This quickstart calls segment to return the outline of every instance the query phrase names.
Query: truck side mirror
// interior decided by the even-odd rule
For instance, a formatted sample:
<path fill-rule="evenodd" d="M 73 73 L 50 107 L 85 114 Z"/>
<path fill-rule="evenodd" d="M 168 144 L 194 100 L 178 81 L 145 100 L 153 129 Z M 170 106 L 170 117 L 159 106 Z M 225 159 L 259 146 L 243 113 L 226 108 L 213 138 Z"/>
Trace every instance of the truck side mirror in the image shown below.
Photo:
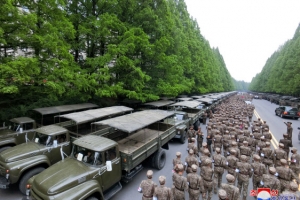
<path fill-rule="evenodd" d="M 110 161 L 106 161 L 107 172 L 108 171 L 112 171 L 112 162 Z"/>

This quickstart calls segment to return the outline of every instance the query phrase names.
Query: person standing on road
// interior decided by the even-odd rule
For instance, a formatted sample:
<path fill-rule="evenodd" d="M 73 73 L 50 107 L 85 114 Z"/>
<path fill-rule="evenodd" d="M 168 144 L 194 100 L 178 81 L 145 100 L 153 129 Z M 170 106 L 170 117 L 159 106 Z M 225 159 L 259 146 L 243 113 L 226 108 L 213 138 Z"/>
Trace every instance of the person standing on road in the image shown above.
<path fill-rule="evenodd" d="M 252 169 L 251 165 L 246 161 L 248 161 L 246 156 L 244 155 L 242 155 L 241 158 L 241 162 L 237 162 L 237 167 L 236 171 L 238 174 L 238 186 L 240 193 L 242 193 L 243 200 L 246 200 L 248 192 L 249 179 L 251 178 L 252 174 Z M 243 193 L 242 191 L 243 189 Z"/>
<path fill-rule="evenodd" d="M 239 191 L 238 187 L 236 187 L 234 183 L 235 181 L 235 177 L 230 174 L 227 174 L 226 177 L 227 183 L 222 183 L 221 185 L 221 189 L 225 190 L 227 194 L 228 199 L 231 200 L 238 200 L 239 198 Z"/>
<path fill-rule="evenodd" d="M 277 167 L 276 170 L 278 173 L 278 177 L 280 181 L 281 185 L 281 190 L 280 192 L 284 191 L 284 190 L 289 188 L 289 185 L 291 181 L 293 181 L 294 178 L 299 186 L 299 179 L 289 167 L 288 169 L 288 164 L 286 160 L 285 159 L 281 159 L 280 162 L 281 162 L 281 166 Z"/>
<path fill-rule="evenodd" d="M 192 166 L 194 164 L 198 166 L 199 166 L 197 158 L 194 156 L 194 152 L 193 149 L 190 149 L 189 151 L 189 155 L 187 156 L 185 160 L 185 164 L 184 168 L 185 168 L 187 174 L 191 173 L 192 171 L 191 165 Z"/>
<path fill-rule="evenodd" d="M 280 159 L 287 159 L 288 157 L 287 158 L 287 153 L 283 150 L 284 146 L 284 144 L 283 143 L 279 143 L 279 147 L 278 145 L 279 148 L 274 150 L 274 161 L 275 167 L 280 166 L 281 166 Z"/>
<path fill-rule="evenodd" d="M 217 147 L 215 150 L 216 153 L 213 155 L 214 171 L 214 193 L 217 194 L 217 187 L 220 188 L 222 180 L 222 177 L 224 173 L 224 167 L 226 167 L 226 158 L 222 155 L 221 154 L 221 149 Z"/>
<path fill-rule="evenodd" d="M 240 153 L 241 155 L 245 155 L 246 156 L 249 163 L 250 163 L 252 154 L 252 150 L 251 149 L 248 145 L 248 142 L 247 141 L 243 141 L 243 146 L 240 147 Z"/>
<path fill-rule="evenodd" d="M 170 188 L 169 188 L 165 186 L 166 178 L 165 176 L 160 176 L 159 179 L 160 186 L 157 186 L 154 191 L 153 200 L 173 200 L 173 195 Z"/>
<path fill-rule="evenodd" d="M 237 164 L 238 160 L 239 161 L 237 157 L 236 156 L 237 153 L 235 149 L 231 149 L 230 151 L 230 155 L 227 158 L 227 169 L 228 173 L 234 176 L 235 177 L 236 177 L 236 173 L 235 171 Z"/>
<path fill-rule="evenodd" d="M 203 141 L 204 134 L 203 133 L 200 126 L 199 125 L 197 132 L 197 145 L 198 151 L 201 149 Z"/>
<path fill-rule="evenodd" d="M 289 150 L 290 152 L 289 148 L 292 147 L 293 147 L 292 142 L 292 141 L 288 139 L 288 134 L 283 134 L 283 139 L 280 139 L 279 143 L 285 144 L 284 145 L 283 151 L 284 149 L 285 153 L 286 151 L 287 157 L 289 157 Z"/>
<path fill-rule="evenodd" d="M 286 124 L 287 128 L 287 135 L 289 136 L 286 138 L 292 141 L 292 135 L 293 129 L 291 125 L 293 124 L 290 122 L 283 122 Z"/>
<path fill-rule="evenodd" d="M 267 142 L 271 142 L 272 138 L 272 137 L 271 133 L 270 133 L 268 128 L 266 126 L 263 130 L 262 136 L 263 135 L 265 137 L 265 141 Z"/>
<path fill-rule="evenodd" d="M 178 172 L 177 169 L 177 165 L 179 164 L 183 164 L 181 160 L 181 152 L 176 152 L 176 157 L 177 158 L 173 159 L 173 168 L 174 172 L 178 173 L 176 172 Z"/>
<path fill-rule="evenodd" d="M 201 195 L 199 194 L 204 192 L 204 187 L 202 177 L 197 174 L 197 170 L 198 166 L 193 164 L 192 167 L 192 173 L 189 173 L 187 176 L 187 180 L 189 187 L 188 194 L 189 192 L 189 199 L 192 200 L 198 200 L 200 196 Z"/>
<path fill-rule="evenodd" d="M 213 140 L 213 146 L 214 150 L 213 150 L 214 152 L 216 148 L 220 148 L 221 150 L 222 146 L 222 140 L 223 142 L 222 135 L 221 136 L 220 131 L 216 131 L 216 134 Z"/>
<path fill-rule="evenodd" d="M 300 198 L 300 194 L 298 190 L 298 185 L 294 182 L 290 182 L 289 189 L 286 189 L 286 190 L 282 192 L 282 196 L 283 198 L 281 199 L 286 199 L 287 196 L 289 196 L 291 200 L 292 199 L 299 200 Z M 294 197 L 296 198 L 293 198 Z"/>
<path fill-rule="evenodd" d="M 280 189 L 280 182 L 277 177 L 276 170 L 274 167 L 270 167 L 269 170 L 269 174 L 264 174 L 263 173 L 262 178 L 260 182 L 260 187 L 269 188 L 270 188 L 272 192 L 272 190 L 277 190 L 279 193 Z"/>
<path fill-rule="evenodd" d="M 138 191 L 141 193 L 143 193 L 142 200 L 153 200 L 153 195 L 155 188 L 157 185 L 156 183 L 152 181 L 153 172 L 152 170 L 148 170 L 146 175 L 148 179 L 147 180 L 143 180 L 140 185 Z"/>
<path fill-rule="evenodd" d="M 189 190 L 188 189 L 187 179 L 183 176 L 184 169 L 183 165 L 179 164 L 177 167 L 179 172 L 177 174 L 175 173 L 174 172 L 172 178 L 173 182 L 173 186 L 172 188 L 174 200 L 185 200 L 185 191 Z"/>
<path fill-rule="evenodd" d="M 209 159 L 206 159 L 203 164 L 204 164 L 200 172 L 200 176 L 202 177 L 204 185 L 204 191 L 202 196 L 203 198 L 203 200 L 211 200 L 212 196 L 213 184 L 213 172 L 212 165 L 212 161 L 209 157 Z"/>
<path fill-rule="evenodd" d="M 187 133 L 188 137 L 188 143 L 191 143 L 191 138 L 195 137 L 195 131 L 193 125 L 191 125 L 190 128 Z"/>
<path fill-rule="evenodd" d="M 270 146 L 270 142 L 266 142 L 266 147 L 261 150 L 261 154 L 260 154 L 263 165 L 264 163 L 266 167 L 268 170 L 268 168 L 273 166 L 274 164 L 274 153 Z"/>
<path fill-rule="evenodd" d="M 195 140 L 197 140 L 193 137 L 189 140 L 192 142 L 188 143 L 187 151 L 189 151 L 191 148 L 194 152 L 194 155 L 199 157 L 198 149 L 196 145 L 195 144 Z"/>
<path fill-rule="evenodd" d="M 260 158 L 258 155 L 254 155 L 253 157 L 254 161 L 251 165 L 253 170 L 253 176 L 252 180 L 253 184 L 253 190 L 257 190 L 258 186 L 259 187 L 261 179 L 263 174 L 267 174 L 267 171 L 265 165 L 260 162 L 261 159 Z"/>
<path fill-rule="evenodd" d="M 292 148 L 291 151 L 292 155 L 291 156 L 290 166 L 289 166 L 292 171 L 297 175 L 299 175 L 300 173 L 300 156 L 297 152 L 297 149 L 296 148 Z"/>
<path fill-rule="evenodd" d="M 218 194 L 219 200 L 228 200 L 229 199 L 225 190 L 221 189 L 219 189 Z"/>

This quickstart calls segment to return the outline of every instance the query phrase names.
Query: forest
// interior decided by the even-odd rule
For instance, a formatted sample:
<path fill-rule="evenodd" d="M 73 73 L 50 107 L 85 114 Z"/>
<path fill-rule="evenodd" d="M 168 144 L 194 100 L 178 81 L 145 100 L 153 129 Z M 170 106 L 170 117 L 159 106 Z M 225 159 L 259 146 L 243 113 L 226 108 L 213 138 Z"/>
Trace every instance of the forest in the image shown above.
<path fill-rule="evenodd" d="M 191 17 L 183 0 L 74 0 L 70 1 L 58 0 L 1 0 L 0 15 L 0 121 L 6 120 L 13 117 L 25 115 L 27 111 L 34 108 L 71 103 L 91 102 L 104 106 L 111 105 L 126 99 L 145 101 L 156 100 L 160 97 L 175 97 L 180 94 L 201 94 L 234 90 L 234 83 L 218 48 L 212 48 L 207 40 L 201 34 L 200 28 L 196 20 Z"/>
<path fill-rule="evenodd" d="M 274 52 L 268 59 L 266 63 L 261 72 L 256 75 L 252 80 L 249 86 L 249 90 L 259 92 L 264 92 L 284 94 L 287 95 L 300 96 L 300 34 L 300 24 L 299 24 L 293 37 L 293 38 L 287 41 Z"/>

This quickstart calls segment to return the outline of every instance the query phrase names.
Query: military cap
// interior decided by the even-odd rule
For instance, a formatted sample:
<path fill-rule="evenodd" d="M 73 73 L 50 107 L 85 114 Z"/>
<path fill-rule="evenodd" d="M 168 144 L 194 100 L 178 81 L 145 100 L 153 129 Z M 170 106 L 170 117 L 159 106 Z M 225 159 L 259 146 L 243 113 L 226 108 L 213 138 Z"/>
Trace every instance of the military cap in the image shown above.
<path fill-rule="evenodd" d="M 284 144 L 283 143 L 279 143 L 279 147 L 284 148 Z"/>
<path fill-rule="evenodd" d="M 166 177 L 164 176 L 159 176 L 159 182 L 160 184 L 165 183 Z"/>
<path fill-rule="evenodd" d="M 250 136 L 253 136 L 252 132 L 251 134 L 250 132 Z"/>
<path fill-rule="evenodd" d="M 196 172 L 198 167 L 196 167 L 198 166 L 194 164 L 191 166 L 192 170 L 192 171 Z"/>
<path fill-rule="evenodd" d="M 267 141 L 265 144 L 267 145 L 265 146 L 270 146 L 270 142 Z"/>
<path fill-rule="evenodd" d="M 193 149 L 189 149 L 189 154 L 194 154 L 194 150 Z"/>
<path fill-rule="evenodd" d="M 176 152 L 176 156 L 181 156 L 181 152 Z"/>
<path fill-rule="evenodd" d="M 229 133 L 228 129 L 227 131 L 226 129 L 225 133 Z"/>
<path fill-rule="evenodd" d="M 206 156 L 207 155 L 210 153 L 208 149 L 204 149 L 203 152 Z"/>
<path fill-rule="evenodd" d="M 258 131 L 258 129 L 256 128 L 253 130 Z"/>
<path fill-rule="evenodd" d="M 211 129 L 210 125 L 209 127 L 208 125 L 207 129 Z"/>
<path fill-rule="evenodd" d="M 208 165 L 212 163 L 212 160 L 209 158 L 204 161 L 204 165 Z"/>
<path fill-rule="evenodd" d="M 202 146 L 207 146 L 207 144 L 208 143 L 204 142 L 203 141 Z"/>
<path fill-rule="evenodd" d="M 214 125 L 213 123 L 212 127 L 216 127 L 215 123 Z"/>
<path fill-rule="evenodd" d="M 216 153 L 217 152 L 221 152 L 221 150 L 218 146 L 217 148 L 215 148 Z"/>
<path fill-rule="evenodd" d="M 183 171 L 184 169 L 183 165 L 181 164 L 177 164 L 177 170 L 179 171 Z"/>
<path fill-rule="evenodd" d="M 235 178 L 233 175 L 229 174 L 226 175 L 226 179 L 228 182 L 232 182 L 236 179 Z"/>
<path fill-rule="evenodd" d="M 241 155 L 240 159 L 244 161 L 247 161 L 247 156 L 243 155 Z"/>
<path fill-rule="evenodd" d="M 219 199 L 224 200 L 227 198 L 227 194 L 225 190 L 221 189 L 220 188 L 218 193 Z"/>
<path fill-rule="evenodd" d="M 248 142 L 247 141 L 243 141 L 243 144 L 248 144 Z"/>
<path fill-rule="evenodd" d="M 248 128 L 248 125 L 245 125 L 245 128 Z"/>
<path fill-rule="evenodd" d="M 234 149 L 230 149 L 230 154 L 236 154 L 238 152 Z"/>
<path fill-rule="evenodd" d="M 264 130 L 268 130 L 267 126 L 266 128 L 265 126 Z"/>
<path fill-rule="evenodd" d="M 296 152 L 297 150 L 297 148 L 293 147 L 292 146 L 291 151 Z"/>
<path fill-rule="evenodd" d="M 231 135 L 231 139 L 235 138 L 235 135 Z"/>
<path fill-rule="evenodd" d="M 288 137 L 288 134 L 285 133 L 284 135 L 283 133 L 283 137 L 286 137 L 284 138 Z"/>
<path fill-rule="evenodd" d="M 147 176 L 150 177 L 154 176 L 153 175 L 153 171 L 152 170 L 148 170 L 147 172 Z"/>
<path fill-rule="evenodd" d="M 193 136 L 191 139 L 192 142 L 195 142 L 195 138 Z"/>
<path fill-rule="evenodd" d="M 233 146 L 237 146 L 237 142 L 233 141 L 232 144 Z"/>
<path fill-rule="evenodd" d="M 260 137 L 261 140 L 265 140 L 265 137 L 263 136 Z"/>
<path fill-rule="evenodd" d="M 288 164 L 287 163 L 286 159 L 280 159 L 280 163 L 284 165 Z"/>
<path fill-rule="evenodd" d="M 256 160 L 260 160 L 261 159 L 259 155 L 256 154 L 252 157 Z"/>
<path fill-rule="evenodd" d="M 294 183 L 296 182 L 291 181 L 290 186 L 290 190 L 295 191 L 299 190 L 298 189 L 298 184 Z"/>
<path fill-rule="evenodd" d="M 275 174 L 276 172 L 276 168 L 275 167 L 271 167 L 270 166 L 269 171 L 271 174 Z"/>

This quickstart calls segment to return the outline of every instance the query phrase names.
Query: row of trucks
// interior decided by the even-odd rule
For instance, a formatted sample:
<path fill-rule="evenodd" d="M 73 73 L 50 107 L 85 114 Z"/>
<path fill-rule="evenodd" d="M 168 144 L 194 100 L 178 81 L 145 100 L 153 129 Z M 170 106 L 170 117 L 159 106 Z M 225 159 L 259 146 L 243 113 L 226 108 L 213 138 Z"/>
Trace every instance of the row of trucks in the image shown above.
<path fill-rule="evenodd" d="M 143 168 L 142 164 L 145 160 L 149 160 L 153 168 L 161 169 L 165 166 L 166 156 L 164 149 L 168 149 L 168 143 L 171 139 L 178 138 L 181 143 L 185 143 L 186 132 L 189 126 L 198 122 L 203 111 L 190 102 L 182 101 L 170 110 L 153 109 L 137 111 L 125 106 L 115 106 L 88 110 L 55 116 L 60 119 L 58 123 L 37 128 L 33 124 L 32 129 L 26 129 L 24 124 L 17 129 L 9 130 L 13 132 L 10 136 L 17 141 L 15 146 L 1 146 L 0 159 L 0 189 L 7 189 L 12 184 L 18 184 L 22 193 L 33 199 L 105 199 L 109 199 L 122 188 L 121 181 L 128 182 Z M 0 145 L 3 138 L 0 129 Z"/>

